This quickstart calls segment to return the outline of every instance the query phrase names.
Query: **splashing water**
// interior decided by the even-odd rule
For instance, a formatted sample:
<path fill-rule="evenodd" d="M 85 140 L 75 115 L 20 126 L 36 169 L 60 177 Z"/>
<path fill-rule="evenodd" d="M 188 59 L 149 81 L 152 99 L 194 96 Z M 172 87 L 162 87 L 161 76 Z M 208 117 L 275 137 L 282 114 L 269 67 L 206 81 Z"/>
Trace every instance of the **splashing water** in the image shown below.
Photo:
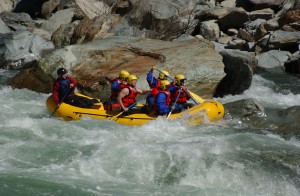
<path fill-rule="evenodd" d="M 0 195 L 134 195 L 265 195 L 300 195 L 300 189 L 300 141 L 294 137 L 288 140 L 272 133 L 259 134 L 254 130 L 247 129 L 239 130 L 224 125 L 228 123 L 224 120 L 214 124 L 206 124 L 190 127 L 179 120 L 171 121 L 161 117 L 150 123 L 140 127 L 130 127 L 107 121 L 103 121 L 87 118 L 77 121 L 66 122 L 50 117 L 45 105 L 45 100 L 49 95 L 35 92 L 24 89 L 15 89 L 5 86 L 0 86 L 0 143 L 1 147 L 0 158 Z M 299 104 L 299 94 L 276 92 L 272 83 L 256 75 L 251 88 L 242 95 L 236 96 L 228 96 L 219 100 L 224 103 L 251 96 L 268 105 L 276 104 L 282 107 Z"/>

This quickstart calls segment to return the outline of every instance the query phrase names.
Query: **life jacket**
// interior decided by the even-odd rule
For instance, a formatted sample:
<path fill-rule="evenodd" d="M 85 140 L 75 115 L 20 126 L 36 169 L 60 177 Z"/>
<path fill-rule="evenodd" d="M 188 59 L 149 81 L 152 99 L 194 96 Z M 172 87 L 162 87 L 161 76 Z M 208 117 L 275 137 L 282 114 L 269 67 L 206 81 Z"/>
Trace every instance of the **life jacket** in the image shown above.
<path fill-rule="evenodd" d="M 114 96 L 116 98 L 118 95 L 120 91 L 120 85 L 122 84 L 122 80 L 119 78 L 116 78 L 112 79 L 109 81 L 111 84 L 116 81 L 117 81 L 118 85 L 118 91 L 116 91 L 116 89 L 111 88 L 111 93 L 110 98 L 112 99 Z"/>
<path fill-rule="evenodd" d="M 153 87 L 150 91 L 149 97 L 150 96 L 154 96 L 158 94 L 160 92 L 158 87 Z"/>
<path fill-rule="evenodd" d="M 74 89 L 72 89 L 70 90 L 70 84 L 71 84 L 70 80 L 67 78 L 64 79 L 64 78 L 59 78 L 57 80 L 59 82 L 59 98 L 61 100 L 65 94 L 70 90 L 69 94 L 72 93 L 74 91 Z"/>
<path fill-rule="evenodd" d="M 161 81 L 160 79 L 157 79 L 157 85 L 154 87 L 159 88 L 160 87 Z"/>
<path fill-rule="evenodd" d="M 122 99 L 123 104 L 126 108 L 127 107 L 134 103 L 135 101 L 135 97 L 136 99 L 137 92 L 134 88 L 129 85 L 125 85 L 124 88 L 128 88 L 129 90 L 129 94 L 123 98 Z"/>
<path fill-rule="evenodd" d="M 169 91 L 165 90 L 163 90 L 159 89 L 159 91 L 154 98 L 154 111 L 157 111 L 157 104 L 156 106 L 157 95 L 160 93 L 164 93 L 166 95 L 166 99 L 164 104 L 166 105 L 170 105 L 171 95 Z"/>
<path fill-rule="evenodd" d="M 129 85 L 122 83 L 119 85 L 119 92 L 124 88 Z M 119 94 L 119 93 L 118 92 L 118 94 Z M 118 96 L 118 95 L 117 94 L 117 96 Z"/>
<path fill-rule="evenodd" d="M 187 90 L 188 89 L 184 86 L 183 85 L 181 90 L 179 89 L 177 89 L 175 93 L 172 95 L 171 99 L 171 103 L 175 103 L 177 97 L 180 91 L 180 94 L 177 100 L 176 105 L 177 103 L 181 104 L 186 103 L 186 102 L 189 98 L 189 97 L 186 92 Z"/>
<path fill-rule="evenodd" d="M 149 96 L 156 96 L 160 91 L 160 86 L 161 80 L 158 79 L 157 81 L 157 85 L 152 88 L 151 89 Z"/>

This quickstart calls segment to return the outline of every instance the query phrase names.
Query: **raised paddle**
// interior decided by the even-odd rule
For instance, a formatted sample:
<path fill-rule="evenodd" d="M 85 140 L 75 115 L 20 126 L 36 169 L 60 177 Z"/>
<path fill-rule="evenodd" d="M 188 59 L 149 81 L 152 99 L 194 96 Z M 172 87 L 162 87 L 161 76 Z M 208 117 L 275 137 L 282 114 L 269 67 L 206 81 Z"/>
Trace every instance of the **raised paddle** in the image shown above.
<path fill-rule="evenodd" d="M 187 96 L 188 94 L 192 100 L 197 104 L 199 104 L 199 102 L 194 99 L 192 95 L 191 97 L 191 94 L 183 88 L 182 89 L 186 94 L 187 92 Z M 155 68 L 157 71 L 164 74 L 163 72 L 156 68 Z M 166 75 L 171 81 L 172 81 L 172 78 L 170 76 Z M 178 82 L 174 82 L 179 86 L 181 86 Z"/>
<path fill-rule="evenodd" d="M 170 116 L 173 110 L 174 110 L 177 103 L 179 97 L 182 91 L 181 92 L 182 88 L 180 88 L 179 92 L 173 105 L 175 107 L 172 109 L 171 110 L 168 114 L 167 117 L 167 120 Z"/>
<path fill-rule="evenodd" d="M 52 118 L 56 111 L 57 111 L 61 104 L 64 100 L 68 94 L 70 92 L 71 88 L 69 88 L 66 93 L 65 93 L 63 97 L 59 103 L 59 105 L 58 103 L 56 107 L 49 117 Z"/>
<path fill-rule="evenodd" d="M 143 99 L 149 95 L 150 91 L 149 92 L 141 97 L 132 104 L 131 105 L 127 107 L 129 109 L 133 107 Z M 111 118 L 110 120 L 114 120 L 124 113 L 125 111 L 124 110 L 122 111 L 116 115 Z"/>

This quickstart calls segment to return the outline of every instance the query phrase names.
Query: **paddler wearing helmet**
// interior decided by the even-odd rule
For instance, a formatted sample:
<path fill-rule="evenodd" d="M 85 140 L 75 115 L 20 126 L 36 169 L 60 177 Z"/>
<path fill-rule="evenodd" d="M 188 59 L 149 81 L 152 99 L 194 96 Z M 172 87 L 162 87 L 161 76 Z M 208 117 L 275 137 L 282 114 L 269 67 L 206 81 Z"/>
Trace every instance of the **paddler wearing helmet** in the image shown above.
<path fill-rule="evenodd" d="M 160 83 L 160 87 L 158 88 L 158 92 L 155 97 L 154 99 L 155 101 L 154 109 L 157 115 L 164 115 L 170 112 L 172 108 L 171 107 L 171 95 L 168 89 L 170 89 L 169 88 L 171 84 L 168 80 L 162 80 Z"/>
<path fill-rule="evenodd" d="M 189 103 L 188 105 L 187 102 L 190 98 L 190 95 L 186 93 L 188 92 L 188 91 L 185 85 L 186 77 L 182 74 L 177 74 L 172 82 L 169 91 L 170 89 L 171 97 L 171 103 L 172 105 L 176 105 L 176 109 L 174 110 L 174 114 L 177 110 L 177 112 L 181 112 L 183 110 L 188 108 L 189 107 Z"/>
<path fill-rule="evenodd" d="M 68 75 L 68 71 L 64 68 L 60 68 L 56 71 L 58 76 L 55 83 L 53 87 L 53 98 L 58 107 L 62 102 L 69 104 L 70 105 L 71 105 L 83 108 L 91 108 L 94 104 L 98 102 L 98 100 L 96 99 L 89 99 L 81 96 L 77 96 L 74 92 L 75 89 L 77 85 L 77 81 L 73 78 L 69 76 Z"/>
<path fill-rule="evenodd" d="M 146 104 L 147 102 L 147 107 L 148 111 L 151 111 L 152 108 L 154 108 L 155 102 L 154 103 L 154 98 L 157 94 L 159 91 L 160 85 L 162 80 L 167 80 L 169 75 L 169 72 L 165 70 L 159 73 L 158 78 L 154 77 L 153 75 L 153 71 L 155 68 L 155 66 L 154 65 L 148 73 L 146 78 L 150 88 L 151 88 L 151 91 L 147 98 Z"/>
<path fill-rule="evenodd" d="M 138 88 L 137 87 L 136 85 L 138 78 L 136 75 L 131 74 L 126 78 L 127 84 L 123 86 L 117 98 L 117 102 L 119 103 L 122 110 L 126 112 L 128 111 L 128 107 L 134 103 L 135 103 L 135 99 L 138 93 L 139 94 L 145 94 L 150 91 L 146 90 L 142 90 Z"/>
<path fill-rule="evenodd" d="M 130 75 L 128 71 L 124 70 L 122 70 L 119 72 L 119 76 L 115 78 L 110 79 L 106 78 L 108 79 L 110 84 L 111 84 L 111 91 L 110 100 L 113 102 L 117 102 L 117 98 L 119 93 L 122 88 L 122 85 L 126 85 L 127 84 L 126 79 L 129 75 Z"/>

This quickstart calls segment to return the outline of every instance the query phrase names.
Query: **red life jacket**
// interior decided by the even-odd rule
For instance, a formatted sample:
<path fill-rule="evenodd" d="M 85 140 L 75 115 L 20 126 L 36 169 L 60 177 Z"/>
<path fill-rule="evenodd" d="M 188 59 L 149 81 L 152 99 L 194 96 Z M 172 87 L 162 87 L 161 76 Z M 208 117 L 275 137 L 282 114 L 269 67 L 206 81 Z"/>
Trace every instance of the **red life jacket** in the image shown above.
<path fill-rule="evenodd" d="M 158 94 L 160 93 L 164 93 L 166 95 L 166 99 L 164 104 L 166 105 L 170 105 L 171 95 L 169 91 L 165 90 L 163 90 L 159 89 L 159 91 L 154 98 L 154 111 L 157 111 L 156 100 Z"/>
<path fill-rule="evenodd" d="M 136 95 L 137 97 L 137 93 L 136 89 L 128 85 L 125 85 L 124 88 L 128 88 L 129 90 L 129 94 L 123 98 L 122 99 L 123 104 L 126 108 L 127 107 L 134 103 L 135 101 Z"/>
<path fill-rule="evenodd" d="M 122 83 L 119 85 L 119 92 L 124 88 L 129 85 Z M 118 94 L 119 94 L 119 93 L 118 92 Z M 118 95 L 117 94 L 117 96 L 118 96 Z"/>
<path fill-rule="evenodd" d="M 161 80 L 158 79 L 157 81 L 157 85 L 152 88 L 150 92 L 150 95 L 155 96 L 160 92 L 160 88 L 159 90 L 160 86 Z"/>
<path fill-rule="evenodd" d="M 187 88 L 184 86 L 181 87 L 184 89 L 182 89 L 180 94 L 176 103 L 182 104 L 187 102 L 186 101 L 190 98 L 185 91 L 187 91 Z M 180 89 L 177 89 L 175 93 L 172 95 L 171 100 L 172 105 L 175 102 L 178 95 L 180 91 Z"/>
<path fill-rule="evenodd" d="M 159 88 L 161 83 L 161 80 L 159 78 L 157 81 L 157 85 L 155 87 Z"/>

